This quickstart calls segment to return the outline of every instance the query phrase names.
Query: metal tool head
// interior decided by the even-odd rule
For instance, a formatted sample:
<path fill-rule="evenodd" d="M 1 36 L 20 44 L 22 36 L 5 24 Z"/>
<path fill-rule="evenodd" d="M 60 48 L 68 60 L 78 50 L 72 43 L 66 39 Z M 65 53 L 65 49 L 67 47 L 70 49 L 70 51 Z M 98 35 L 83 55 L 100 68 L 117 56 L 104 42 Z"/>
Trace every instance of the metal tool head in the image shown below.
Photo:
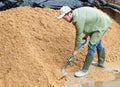
<path fill-rule="evenodd" d="M 67 71 L 66 73 L 65 69 L 62 69 L 61 71 L 64 77 L 65 76 L 67 75 Z"/>

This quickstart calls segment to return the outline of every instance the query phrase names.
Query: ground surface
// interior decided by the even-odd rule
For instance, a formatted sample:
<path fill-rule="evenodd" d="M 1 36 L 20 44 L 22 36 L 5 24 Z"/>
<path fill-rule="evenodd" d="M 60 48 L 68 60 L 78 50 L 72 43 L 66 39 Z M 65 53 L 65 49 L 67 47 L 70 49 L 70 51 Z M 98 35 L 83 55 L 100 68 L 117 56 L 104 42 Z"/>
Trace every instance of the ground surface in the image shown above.
<path fill-rule="evenodd" d="M 60 70 L 63 66 L 73 51 L 74 48 L 75 30 L 74 26 L 72 24 L 68 23 L 63 20 L 59 20 L 57 19 L 58 13 L 58 11 L 50 9 L 33 8 L 27 7 L 20 7 L 16 8 L 5 11 L 0 12 L 0 87 L 62 87 L 64 83 L 64 81 L 68 79 L 67 77 L 62 79 L 60 79 L 62 75 L 61 74 Z M 106 62 L 105 62 L 108 67 L 109 68 L 103 69 L 97 68 L 93 66 L 90 67 L 90 73 L 85 77 L 88 79 L 95 81 L 106 81 L 113 80 L 114 78 L 114 72 L 117 72 L 119 68 L 115 69 L 114 70 L 114 66 L 120 66 L 120 25 L 113 20 L 112 24 L 103 39 L 103 43 L 105 48 L 106 48 Z M 67 70 L 68 73 L 69 71 L 68 77 L 72 75 L 78 70 L 82 67 L 85 57 L 87 50 L 87 44 L 82 48 L 81 48 L 78 54 L 70 65 Z M 97 60 L 97 55 L 95 55 L 95 60 Z M 113 69 L 110 69 L 112 65 Z"/>

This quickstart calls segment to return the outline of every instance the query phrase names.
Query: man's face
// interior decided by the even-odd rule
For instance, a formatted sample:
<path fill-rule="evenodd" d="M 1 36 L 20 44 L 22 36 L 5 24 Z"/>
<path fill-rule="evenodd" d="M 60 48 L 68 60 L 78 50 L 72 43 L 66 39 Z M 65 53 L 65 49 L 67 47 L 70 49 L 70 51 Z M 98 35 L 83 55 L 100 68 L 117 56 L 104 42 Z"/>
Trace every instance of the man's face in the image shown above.
<path fill-rule="evenodd" d="M 63 15 L 63 19 L 67 21 L 67 22 L 71 22 L 72 20 L 72 13 L 70 13 L 66 14 L 64 17 Z"/>

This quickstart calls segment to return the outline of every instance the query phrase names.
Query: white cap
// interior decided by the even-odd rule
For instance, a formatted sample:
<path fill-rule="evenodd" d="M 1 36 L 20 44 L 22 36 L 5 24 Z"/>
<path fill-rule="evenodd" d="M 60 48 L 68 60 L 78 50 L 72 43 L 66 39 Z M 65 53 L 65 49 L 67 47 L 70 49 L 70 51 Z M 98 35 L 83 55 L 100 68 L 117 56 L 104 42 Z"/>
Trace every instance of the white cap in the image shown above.
<path fill-rule="evenodd" d="M 67 13 L 71 11 L 72 9 L 71 8 L 67 6 L 64 6 L 60 8 L 60 14 L 58 18 L 60 19 L 61 18 Z"/>

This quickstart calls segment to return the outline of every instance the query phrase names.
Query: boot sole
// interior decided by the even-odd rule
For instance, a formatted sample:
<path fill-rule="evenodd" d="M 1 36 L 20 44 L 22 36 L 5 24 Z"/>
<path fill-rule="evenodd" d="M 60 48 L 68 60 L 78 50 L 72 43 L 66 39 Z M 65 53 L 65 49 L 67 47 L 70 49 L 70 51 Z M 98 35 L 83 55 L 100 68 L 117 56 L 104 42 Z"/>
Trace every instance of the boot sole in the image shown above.
<path fill-rule="evenodd" d="M 94 62 L 94 60 L 91 64 L 95 66 L 102 67 L 100 68 L 105 68 L 105 66 L 103 65 L 98 64 L 98 62 Z"/>
<path fill-rule="evenodd" d="M 79 78 L 84 76 L 88 74 L 88 72 L 84 73 L 86 74 L 79 76 L 75 75 L 73 76 Z"/>

